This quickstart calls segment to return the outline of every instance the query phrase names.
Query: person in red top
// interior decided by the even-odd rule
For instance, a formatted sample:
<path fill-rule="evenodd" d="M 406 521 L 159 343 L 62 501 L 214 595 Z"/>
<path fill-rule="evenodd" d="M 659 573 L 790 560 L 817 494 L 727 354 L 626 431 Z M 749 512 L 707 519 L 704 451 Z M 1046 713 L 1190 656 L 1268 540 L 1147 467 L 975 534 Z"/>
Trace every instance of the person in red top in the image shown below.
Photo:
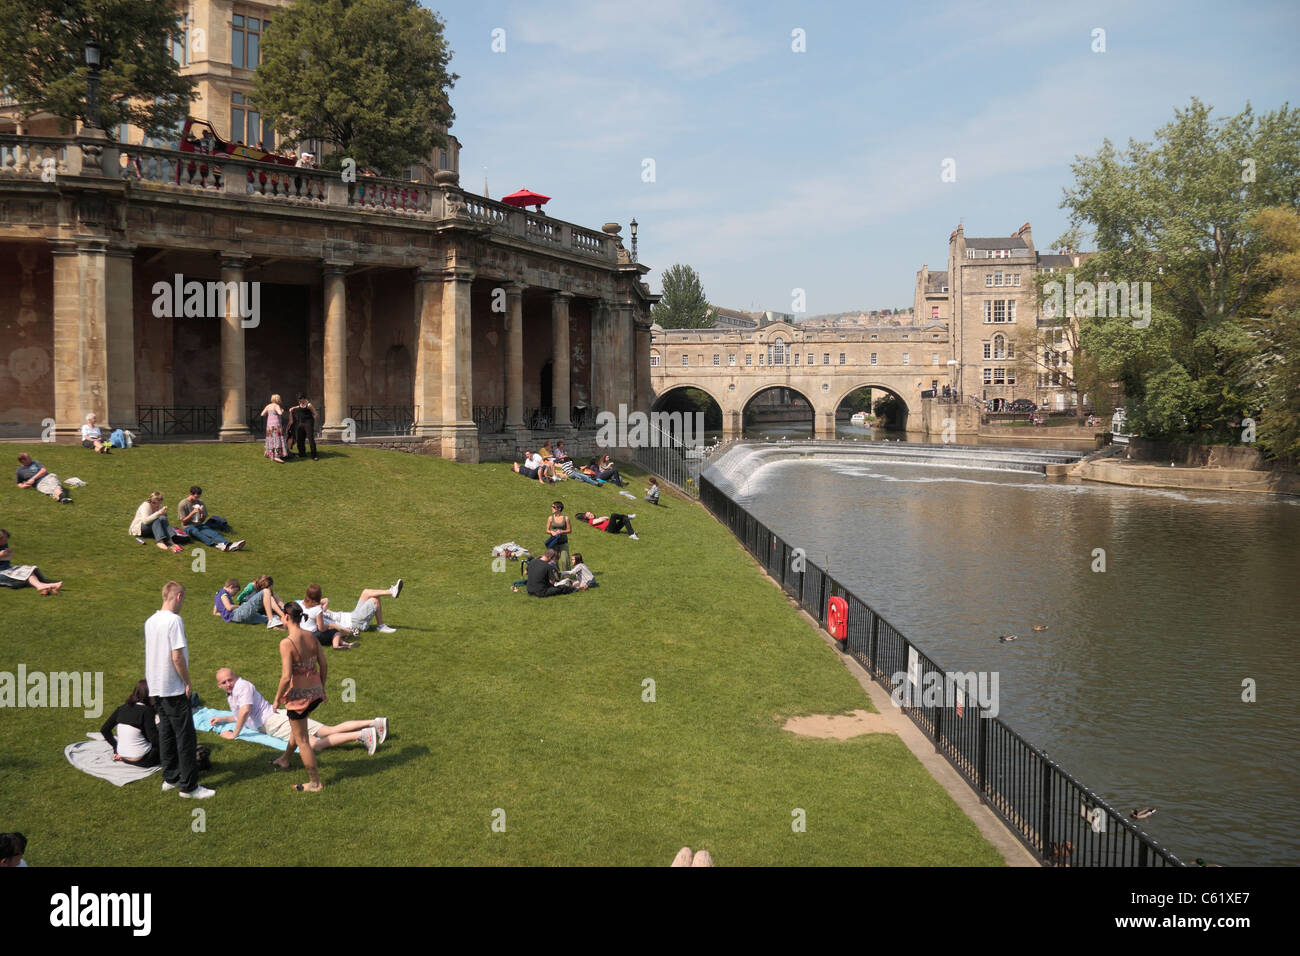
<path fill-rule="evenodd" d="M 586 511 L 578 516 L 580 520 L 586 521 L 591 527 L 616 535 L 626 528 L 629 537 L 634 540 L 638 540 L 638 535 L 634 531 L 629 519 L 636 518 L 635 514 L 626 515 L 618 513 L 613 513 L 608 516 L 595 517 L 592 511 Z"/>

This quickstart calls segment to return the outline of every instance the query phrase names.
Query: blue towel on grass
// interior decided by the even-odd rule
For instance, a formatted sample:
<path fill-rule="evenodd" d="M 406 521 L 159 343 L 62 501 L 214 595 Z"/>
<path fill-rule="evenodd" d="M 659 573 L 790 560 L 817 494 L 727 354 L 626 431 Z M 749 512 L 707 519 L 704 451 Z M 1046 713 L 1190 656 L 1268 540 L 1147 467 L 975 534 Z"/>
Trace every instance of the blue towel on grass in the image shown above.
<path fill-rule="evenodd" d="M 219 733 L 223 730 L 233 729 L 233 724 L 223 724 L 214 727 L 211 722 L 213 718 L 224 716 L 234 716 L 229 710 L 219 710 L 208 707 L 203 707 L 192 711 L 192 717 L 196 731 Z M 283 751 L 287 750 L 287 743 L 279 738 L 257 731 L 253 731 L 246 723 L 236 739 L 260 744 Z"/>

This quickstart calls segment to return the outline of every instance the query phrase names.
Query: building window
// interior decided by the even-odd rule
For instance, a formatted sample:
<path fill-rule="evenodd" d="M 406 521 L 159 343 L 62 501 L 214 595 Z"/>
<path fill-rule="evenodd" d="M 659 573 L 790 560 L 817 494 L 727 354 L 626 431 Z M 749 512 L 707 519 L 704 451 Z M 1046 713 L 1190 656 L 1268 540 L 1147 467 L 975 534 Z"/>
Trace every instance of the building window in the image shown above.
<path fill-rule="evenodd" d="M 910 365 L 910 353 L 904 352 L 902 358 L 902 365 Z"/>
<path fill-rule="evenodd" d="M 992 357 L 998 359 L 1003 359 L 1007 357 L 1006 344 L 1006 339 L 1003 335 L 999 334 L 993 337 L 992 342 L 993 353 Z"/>
<path fill-rule="evenodd" d="M 811 365 L 815 364 L 815 357 L 813 353 L 809 353 L 807 356 L 807 364 Z"/>
<path fill-rule="evenodd" d="M 823 353 L 823 365 L 830 365 L 830 353 Z"/>
<path fill-rule="evenodd" d="M 931 319 L 939 319 L 939 306 L 932 306 L 931 311 Z"/>
<path fill-rule="evenodd" d="M 746 353 L 745 358 L 745 364 L 747 367 L 751 367 L 753 363 L 753 357 L 752 353 Z"/>
<path fill-rule="evenodd" d="M 1016 322 L 1016 300 L 1007 300 L 1007 305 L 1008 315 L 1007 322 Z"/>
<path fill-rule="evenodd" d="M 991 343 L 987 342 L 983 342 L 983 359 L 988 360 L 992 358 Z"/>
<path fill-rule="evenodd" d="M 689 357 L 687 354 L 683 353 L 681 357 L 681 363 L 683 367 L 689 367 Z"/>
<path fill-rule="evenodd" d="M 870 355 L 870 364 L 874 366 L 878 364 L 878 353 L 872 352 Z"/>
<path fill-rule="evenodd" d="M 778 337 L 773 342 L 771 349 L 771 365 L 785 365 L 785 345 L 782 339 Z"/>
<path fill-rule="evenodd" d="M 763 366 L 765 361 L 765 354 L 761 351 L 758 355 L 758 362 L 759 366 Z"/>
<path fill-rule="evenodd" d="M 846 365 L 846 353 L 839 353 L 839 365 Z"/>
<path fill-rule="evenodd" d="M 872 340 L 876 340 L 878 339 L 878 335 L 874 333 L 870 335 L 870 339 Z"/>
<path fill-rule="evenodd" d="M 939 353 L 932 353 L 932 363 L 930 364 L 937 366 L 939 363 Z"/>
<path fill-rule="evenodd" d="M 1014 280 L 1013 285 L 1017 287 L 1021 285 L 1021 277 L 1018 273 L 1014 275 Z"/>
<path fill-rule="evenodd" d="M 660 364 L 660 353 L 652 351 L 650 358 L 650 367 L 658 367 Z"/>
<path fill-rule="evenodd" d="M 736 353 L 728 353 L 728 365 L 734 367 L 736 364 Z"/>
<path fill-rule="evenodd" d="M 179 17 L 179 31 L 170 36 L 170 43 L 171 55 L 178 66 L 184 67 L 189 65 L 189 58 L 190 30 L 191 18 L 188 12 Z"/>
<path fill-rule="evenodd" d="M 993 300 L 993 322 L 996 324 L 1006 322 L 1006 300 Z"/>
<path fill-rule="evenodd" d="M 269 27 L 270 21 L 254 17 L 235 14 L 232 18 L 232 66 L 253 69 L 261 65 L 260 50 L 260 41 L 262 33 Z"/>
<path fill-rule="evenodd" d="M 713 366 L 720 366 L 720 353 L 713 353 Z"/>
<path fill-rule="evenodd" d="M 792 352 L 793 360 L 793 364 L 797 367 L 800 363 L 800 355 L 796 352 Z"/>
<path fill-rule="evenodd" d="M 993 288 L 993 273 L 986 273 L 985 276 L 986 283 L 986 288 Z"/>
<path fill-rule="evenodd" d="M 992 369 L 986 366 L 983 370 L 983 384 L 987 385 L 992 384 Z"/>
<path fill-rule="evenodd" d="M 903 334 L 902 337 L 903 340 L 908 340 L 909 338 L 909 334 Z"/>

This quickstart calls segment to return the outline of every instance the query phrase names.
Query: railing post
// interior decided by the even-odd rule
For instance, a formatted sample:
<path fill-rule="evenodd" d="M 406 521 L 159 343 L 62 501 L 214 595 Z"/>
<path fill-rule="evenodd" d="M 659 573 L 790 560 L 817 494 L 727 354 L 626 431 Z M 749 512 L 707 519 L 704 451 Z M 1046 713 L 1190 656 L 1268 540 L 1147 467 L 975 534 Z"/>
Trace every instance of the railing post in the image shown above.
<path fill-rule="evenodd" d="M 1040 801 L 1041 805 L 1040 836 L 1042 854 L 1047 855 L 1051 832 L 1051 790 L 1052 768 L 1047 758 L 1043 757 L 1041 781 L 1042 792 Z"/>
<path fill-rule="evenodd" d="M 870 668 L 873 673 L 878 673 L 879 669 L 877 663 L 878 639 L 879 633 L 879 615 L 872 609 L 872 616 L 870 640 Z"/>

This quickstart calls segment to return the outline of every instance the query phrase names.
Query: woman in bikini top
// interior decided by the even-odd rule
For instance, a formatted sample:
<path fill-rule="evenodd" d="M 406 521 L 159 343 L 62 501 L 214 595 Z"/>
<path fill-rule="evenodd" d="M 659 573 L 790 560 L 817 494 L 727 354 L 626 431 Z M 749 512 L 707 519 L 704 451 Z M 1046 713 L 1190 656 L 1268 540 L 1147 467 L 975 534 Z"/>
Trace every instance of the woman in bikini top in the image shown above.
<path fill-rule="evenodd" d="M 290 757 L 297 748 L 309 777 L 309 782 L 295 785 L 295 790 L 315 792 L 322 788 L 316 757 L 309 740 L 307 714 L 326 699 L 323 683 L 328 670 L 323 650 L 315 636 L 303 630 L 300 625 L 303 615 L 300 604 L 292 603 L 284 611 L 283 620 L 289 635 L 280 642 L 282 674 L 273 706 L 278 707 L 282 704 L 290 713 L 290 744 L 286 754 Z"/>

